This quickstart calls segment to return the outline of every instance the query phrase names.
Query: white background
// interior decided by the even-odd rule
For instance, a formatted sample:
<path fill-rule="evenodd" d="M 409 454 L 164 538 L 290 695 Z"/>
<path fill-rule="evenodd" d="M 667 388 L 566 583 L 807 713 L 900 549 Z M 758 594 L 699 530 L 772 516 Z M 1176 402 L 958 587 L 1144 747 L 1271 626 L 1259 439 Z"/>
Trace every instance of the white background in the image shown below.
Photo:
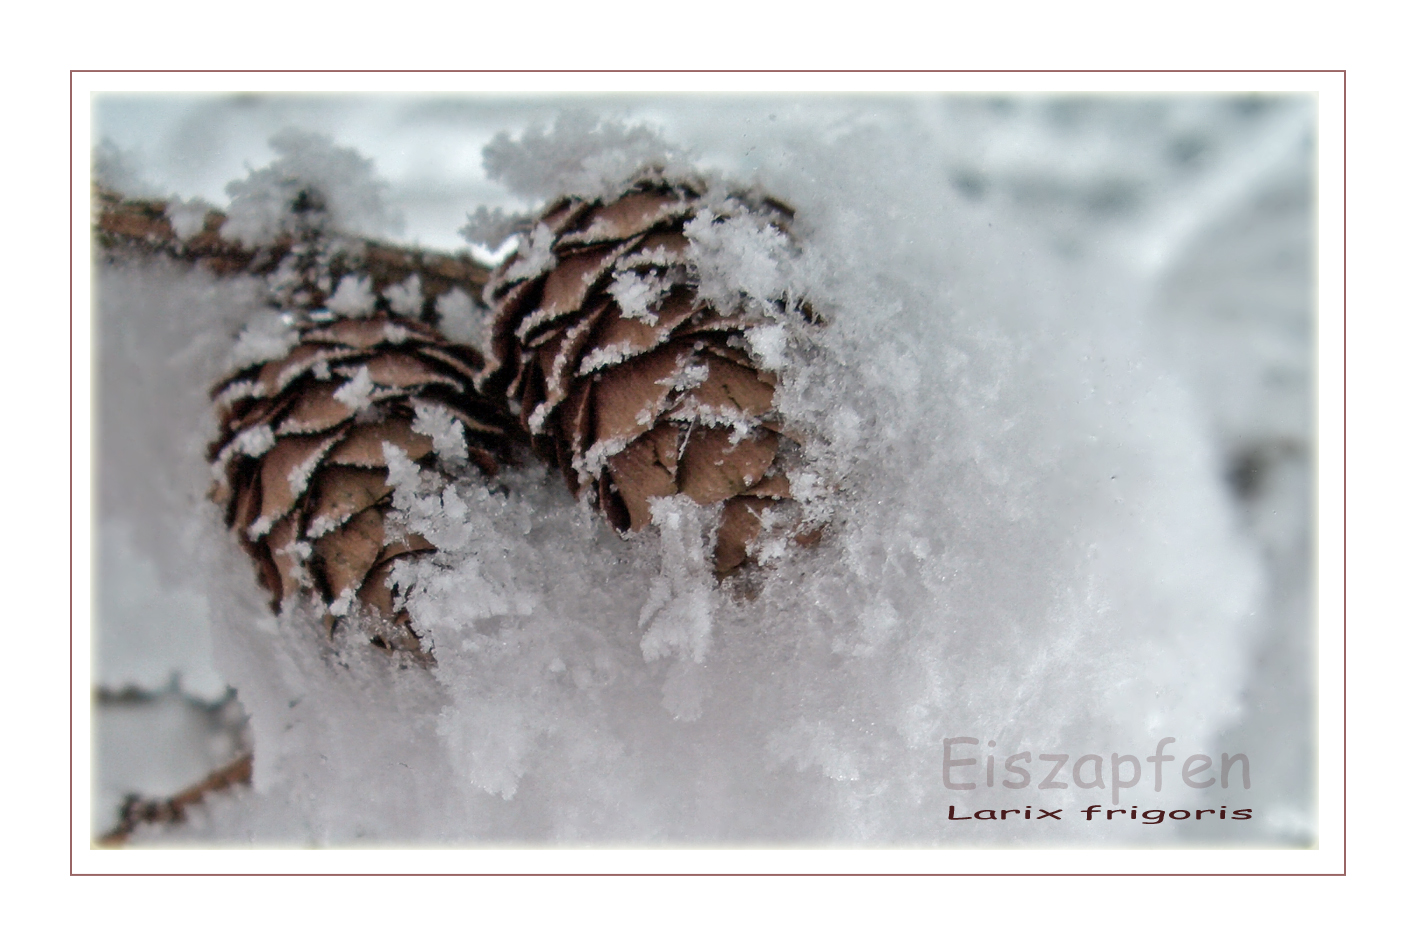
<path fill-rule="evenodd" d="M 1402 638 L 1375 592 L 1397 566 L 1395 549 L 1372 533 L 1402 515 L 1403 501 L 1381 484 L 1397 462 L 1393 437 L 1373 432 L 1396 395 L 1399 325 L 1378 314 L 1391 295 L 1380 289 L 1399 246 L 1387 223 L 1403 213 L 1396 123 L 1376 119 L 1397 109 L 1398 94 L 1378 44 L 1399 33 L 1394 24 L 1353 16 L 1327 23 L 1265 17 L 1258 10 L 1218 5 L 1182 9 L 1173 20 L 1156 11 L 1118 31 L 1098 7 L 1084 15 L 1064 9 L 1057 24 L 1009 16 L 999 25 L 936 14 L 934 22 L 896 30 L 894 17 L 876 16 L 863 28 L 801 26 L 751 10 L 748 31 L 768 47 L 770 63 L 799 65 L 845 36 L 853 67 L 932 63 L 941 54 L 956 68 L 999 64 L 1128 66 L 1133 64 L 1281 66 L 1289 63 L 1351 67 L 1353 284 L 1350 308 L 1364 311 L 1352 332 L 1351 402 L 1356 411 L 1351 529 L 1357 588 L 1349 610 L 1362 655 L 1352 665 L 1352 714 L 1357 722 L 1388 713 Z M 1378 860 L 1372 845 L 1394 841 L 1398 828 L 1353 811 L 1352 881 L 965 881 L 957 884 L 901 880 L 839 886 L 831 880 L 732 882 L 731 904 L 720 904 L 712 886 L 674 881 L 399 882 L 397 905 L 368 907 L 362 882 L 260 881 L 270 901 L 294 901 L 288 912 L 266 914 L 291 927 L 304 922 L 327 926 L 340 910 L 362 922 L 403 923 L 407 910 L 453 905 L 475 907 L 478 925 L 489 906 L 526 924 L 541 922 L 545 884 L 591 902 L 557 910 L 569 922 L 627 909 L 658 910 L 675 926 L 682 910 L 693 924 L 738 910 L 762 926 L 818 922 L 886 929 L 903 917 L 920 925 L 948 923 L 966 912 L 990 928 L 1013 913 L 1005 898 L 1021 892 L 1041 899 L 1032 905 L 1033 923 L 1083 920 L 1114 905 L 1148 925 L 1149 910 L 1167 909 L 1171 891 L 1201 898 L 1185 925 L 1229 921 L 1221 904 L 1231 900 L 1264 928 L 1294 922 L 1305 928 L 1334 921 L 1343 928 L 1370 895 Z M 63 68 L 126 64 L 288 66 L 291 33 L 303 66 L 347 65 L 374 53 L 386 65 L 463 64 L 474 54 L 496 67 L 515 64 L 514 44 L 485 40 L 497 30 L 481 17 L 456 29 L 407 24 L 404 41 L 352 42 L 320 27 L 312 43 L 282 7 L 278 18 L 248 6 L 238 24 L 133 19 L 130 8 L 71 24 L 29 23 L 30 36 L 64 36 L 65 47 L 33 45 L 10 65 L 13 89 L 35 88 L 11 118 L 37 146 L 22 152 L 29 161 L 11 173 L 37 183 L 18 203 L 36 223 L 7 235 L 12 256 L 34 256 L 24 246 L 61 240 L 66 221 L 50 207 L 67 188 Z M 11 772 L 12 805 L 26 805 L 14 849 L 32 854 L 31 869 L 49 871 L 42 890 L 61 889 L 68 851 L 60 834 L 67 811 L 64 709 L 55 692 L 65 687 L 66 655 L 54 612 L 66 573 L 58 562 L 49 566 L 48 589 L 22 588 L 15 622 L 47 626 L 35 669 L 6 688 L 15 714 L 18 700 L 48 702 L 39 720 L 19 722 L 12 751 L 38 773 Z M 220 932 L 208 910 L 245 906 L 229 895 L 249 882 L 74 880 L 94 924 L 174 918 L 193 931 Z M 18 335 L 44 356 L 6 375 L 11 400 L 32 400 L 38 387 L 53 404 L 21 415 L 13 433 L 64 452 L 65 319 L 39 316 L 18 322 Z M 58 509 L 66 501 L 63 475 L 39 471 L 40 491 L 18 520 L 31 534 L 29 557 L 61 559 L 67 552 Z M 1389 737 L 1358 723 L 1349 743 L 1352 754 L 1375 751 L 1379 814 L 1393 804 L 1404 763 Z M 755 64 L 747 49 L 723 41 L 738 22 L 720 13 L 693 45 L 709 52 L 690 64 Z M 52 309 L 53 286 L 64 281 L 61 257 L 49 276 L 29 277 L 17 305 L 20 310 Z M 679 63 L 681 54 L 646 25 L 630 28 L 643 64 Z M 533 36 L 535 64 L 551 51 L 568 61 L 584 45 L 582 23 L 570 22 L 557 42 Z M 578 9 L 599 32 L 622 32 L 600 8 Z M 81 497 L 85 448 L 75 445 L 76 486 Z M 9 468 L 33 482 L 36 466 L 29 462 Z M 76 397 L 86 392 L 80 368 L 74 372 Z M 79 578 L 73 599 L 80 610 L 86 598 Z"/>

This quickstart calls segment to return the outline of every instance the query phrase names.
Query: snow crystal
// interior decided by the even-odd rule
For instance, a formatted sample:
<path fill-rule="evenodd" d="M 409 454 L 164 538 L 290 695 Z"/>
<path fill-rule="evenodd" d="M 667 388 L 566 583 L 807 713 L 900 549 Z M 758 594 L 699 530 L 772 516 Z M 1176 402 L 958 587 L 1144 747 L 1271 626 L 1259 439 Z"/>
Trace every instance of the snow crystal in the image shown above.
<path fill-rule="evenodd" d="M 750 352 L 761 368 L 768 371 L 777 371 L 783 369 L 787 363 L 786 353 L 787 339 L 787 330 L 782 324 L 771 324 L 752 328 L 745 333 Z"/>
<path fill-rule="evenodd" d="M 404 450 L 389 442 L 383 442 L 383 451 L 387 466 L 387 483 L 395 489 L 397 499 L 401 500 L 396 506 L 403 509 L 420 493 L 422 478 L 420 467 L 412 461 Z"/>
<path fill-rule="evenodd" d="M 651 309 L 667 294 L 674 283 L 671 278 L 662 277 L 653 271 L 644 277 L 631 270 L 617 272 L 608 290 L 621 308 L 621 315 L 627 318 L 638 319 L 651 326 L 656 325 L 659 316 Z"/>
<path fill-rule="evenodd" d="M 372 289 L 371 280 L 369 276 L 349 274 L 342 277 L 333 295 L 327 300 L 326 305 L 331 312 L 344 316 L 357 318 L 369 316 L 375 309 L 376 299 Z"/>
<path fill-rule="evenodd" d="M 438 297 L 436 303 L 439 329 L 450 341 L 478 348 L 484 345 L 484 325 L 483 312 L 461 288 L 455 287 Z"/>
<path fill-rule="evenodd" d="M 468 449 L 462 424 L 444 406 L 417 401 L 414 406 L 416 416 L 411 429 L 416 432 L 431 437 L 433 449 L 443 461 L 460 462 L 468 459 Z"/>
<path fill-rule="evenodd" d="M 214 208 L 203 199 L 197 198 L 190 200 L 172 199 L 167 203 L 166 214 L 177 237 L 182 240 L 187 240 L 198 234 L 204 229 L 206 216 Z"/>
<path fill-rule="evenodd" d="M 508 280 L 529 279 L 556 267 L 556 256 L 552 251 L 554 237 L 551 231 L 546 225 L 540 223 L 530 232 L 527 244 L 519 253 L 519 257 L 504 274 Z"/>
<path fill-rule="evenodd" d="M 340 617 L 345 616 L 350 612 L 353 601 L 357 598 L 355 589 L 349 587 L 344 589 L 328 606 L 328 611 L 331 615 Z"/>
<path fill-rule="evenodd" d="M 384 291 L 384 295 L 394 313 L 409 318 L 419 317 L 424 301 L 419 273 L 414 274 L 401 284 L 390 286 Z"/>
<path fill-rule="evenodd" d="M 287 355 L 298 342 L 298 334 L 290 317 L 274 312 L 265 312 L 250 322 L 240 333 L 229 355 L 230 366 L 237 369 L 282 358 Z"/>
<path fill-rule="evenodd" d="M 351 149 L 336 146 L 328 136 L 289 129 L 278 133 L 268 141 L 279 157 L 271 165 L 251 172 L 247 178 L 227 185 L 231 201 L 221 235 L 248 245 L 268 244 L 296 227 L 299 213 L 315 213 L 326 227 L 352 235 L 381 235 L 400 227 L 400 218 L 388 210 L 382 198 L 387 185 L 375 176 L 372 163 Z"/>
<path fill-rule="evenodd" d="M 263 393 L 263 384 L 256 380 L 240 380 L 227 385 L 211 402 L 220 407 L 227 407 L 238 401 Z"/>
<path fill-rule="evenodd" d="M 764 220 L 743 212 L 722 219 L 706 208 L 684 226 L 690 243 L 686 254 L 699 279 L 699 297 L 721 310 L 734 310 L 741 295 L 763 305 L 785 296 L 791 279 L 791 260 L 787 236 Z"/>
<path fill-rule="evenodd" d="M 703 508 L 685 495 L 651 499 L 652 522 L 661 529 L 662 573 L 653 580 L 649 597 L 639 616 L 639 625 L 647 628 L 639 644 L 647 662 L 671 655 L 702 664 L 708 650 L 713 623 L 712 613 L 716 600 L 711 566 L 706 555 L 705 526 L 711 515 L 717 515 L 719 507 Z"/>
<path fill-rule="evenodd" d="M 484 206 L 480 206 L 468 216 L 466 225 L 459 229 L 458 233 L 472 244 L 481 245 L 491 254 L 497 254 L 504 250 L 506 241 L 522 231 L 527 231 L 533 221 L 532 216 L 518 213 L 506 213 L 502 207 L 491 208 Z"/>
<path fill-rule="evenodd" d="M 658 380 L 657 384 L 665 385 L 677 392 L 684 392 L 699 386 L 709 379 L 709 367 L 707 363 L 701 362 L 695 362 L 681 368 L 672 376 Z"/>
<path fill-rule="evenodd" d="M 595 371 L 620 363 L 631 355 L 637 345 L 630 340 L 626 340 L 613 344 L 607 344 L 595 347 L 582 358 L 577 371 L 578 376 L 588 375 Z M 646 412 L 648 422 L 650 419 L 650 412 Z"/>
<path fill-rule="evenodd" d="M 273 447 L 275 443 L 275 438 L 272 428 L 267 424 L 262 423 L 242 432 L 236 437 L 233 443 L 233 448 L 237 451 L 252 457 L 259 457 Z"/>
<path fill-rule="evenodd" d="M 364 365 L 359 367 L 349 380 L 333 392 L 334 399 L 340 402 L 356 413 L 360 413 L 370 406 L 375 387 L 368 368 Z"/>
<path fill-rule="evenodd" d="M 517 141 L 506 133 L 499 133 L 484 150 L 484 167 L 489 178 L 500 181 L 511 191 L 528 198 L 543 199 L 566 195 L 610 199 L 620 195 L 643 167 L 658 167 L 668 175 L 683 176 L 693 173 L 684 154 L 650 127 L 602 119 L 585 110 L 563 112 L 549 129 L 540 124 L 528 128 Z"/>
<path fill-rule="evenodd" d="M 393 344 L 399 344 L 407 342 L 412 336 L 410 330 L 398 323 L 389 320 L 384 325 L 382 331 L 384 337 L 387 342 Z"/>
<path fill-rule="evenodd" d="M 601 474 L 606 465 L 608 459 L 625 449 L 631 442 L 629 438 L 613 437 L 598 439 L 583 455 L 573 457 L 573 469 L 577 472 L 580 483 L 584 485 Z M 645 425 L 650 422 L 649 413 L 643 412 L 635 416 L 638 424 Z"/>

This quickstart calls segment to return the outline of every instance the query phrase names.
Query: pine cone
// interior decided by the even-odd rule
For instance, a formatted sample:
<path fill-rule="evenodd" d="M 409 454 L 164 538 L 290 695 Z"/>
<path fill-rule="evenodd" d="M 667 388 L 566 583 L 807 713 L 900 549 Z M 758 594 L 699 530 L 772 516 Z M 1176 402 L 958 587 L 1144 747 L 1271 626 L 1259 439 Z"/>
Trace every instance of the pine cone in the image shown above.
<path fill-rule="evenodd" d="M 284 231 L 272 244 L 247 248 L 219 237 L 222 215 L 209 213 L 202 232 L 184 242 L 152 206 L 111 200 L 99 226 L 109 251 L 142 250 L 209 265 L 219 274 L 249 273 L 266 278 L 270 302 L 294 327 L 283 356 L 238 370 L 213 388 L 221 430 L 209 453 L 217 479 L 212 494 L 255 563 L 275 609 L 298 595 L 313 595 L 324 605 L 329 630 L 351 619 L 370 631 L 373 645 L 410 652 L 428 664 L 432 660 L 386 578 L 395 560 L 435 550 L 418 534 L 393 532 L 387 518 L 392 499 L 386 444 L 392 445 L 417 464 L 458 473 L 472 464 L 488 476 L 496 473 L 516 432 L 511 417 L 477 391 L 473 381 L 485 363 L 476 348 L 452 343 L 422 319 L 434 317 L 438 299 L 459 288 L 467 304 L 489 272 L 469 259 L 406 250 L 331 233 L 316 190 L 296 195 Z"/>
<path fill-rule="evenodd" d="M 508 439 L 507 417 L 474 390 L 472 380 L 484 362 L 473 348 L 451 344 L 429 326 L 395 316 L 376 315 L 369 318 L 310 322 L 299 329 L 297 343 L 285 357 L 239 371 L 214 388 L 222 432 L 210 451 L 218 476 L 212 497 L 226 509 L 226 519 L 256 563 L 261 583 L 271 592 L 274 607 L 303 592 L 315 593 L 327 606 L 329 627 L 358 610 L 375 614 L 369 624 L 374 645 L 424 654 L 406 611 L 398 610 L 386 576 L 395 560 L 435 550 L 428 540 L 413 533 L 393 535 L 386 521 L 392 497 L 385 445 L 390 444 L 424 467 L 439 457 L 445 464 L 472 463 L 488 476 L 496 473 Z"/>
<path fill-rule="evenodd" d="M 493 311 L 491 360 L 479 387 L 511 400 L 539 455 L 560 468 L 572 494 L 593 500 L 618 532 L 637 531 L 651 522 L 650 499 L 683 493 L 702 505 L 723 504 L 713 561 L 720 576 L 742 566 L 762 530 L 789 530 L 802 541 L 814 540 L 818 532 L 799 533 L 786 465 L 798 449 L 777 418 L 774 399 L 778 379 L 751 359 L 744 331 L 790 315 L 811 316 L 808 310 L 761 309 L 740 299 L 726 309 L 701 297 L 686 227 L 705 210 L 704 187 L 644 176 L 623 196 L 610 201 L 568 198 L 552 204 L 516 252 L 492 276 L 484 294 Z M 786 233 L 793 213 L 777 201 L 744 194 L 710 203 L 704 224 L 743 214 L 775 232 Z"/>

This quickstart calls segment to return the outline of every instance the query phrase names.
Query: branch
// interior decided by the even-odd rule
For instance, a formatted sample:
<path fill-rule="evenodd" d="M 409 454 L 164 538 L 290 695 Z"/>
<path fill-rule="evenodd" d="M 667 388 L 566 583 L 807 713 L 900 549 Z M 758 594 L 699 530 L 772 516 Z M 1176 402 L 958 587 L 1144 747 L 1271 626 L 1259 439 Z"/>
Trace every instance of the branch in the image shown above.
<path fill-rule="evenodd" d="M 109 257 L 133 256 L 140 257 L 162 256 L 205 267 L 221 277 L 245 273 L 260 276 L 275 272 L 297 245 L 294 236 L 285 234 L 272 245 L 250 247 L 220 235 L 228 216 L 213 210 L 206 214 L 202 230 L 186 240 L 179 238 L 167 214 L 168 202 L 126 199 L 112 190 L 96 189 L 95 237 Z M 339 242 L 346 245 L 345 262 L 335 274 L 354 272 L 372 277 L 372 289 L 378 294 L 388 287 L 401 284 L 414 275 L 419 276 L 424 300 L 421 318 L 433 322 L 436 299 L 458 286 L 477 302 L 492 270 L 463 252 L 454 254 L 409 248 L 368 239 L 340 237 Z M 309 302 L 314 307 L 327 299 L 322 295 L 336 287 L 337 277 Z"/>
<path fill-rule="evenodd" d="M 121 847 L 139 825 L 180 823 L 185 820 L 187 809 L 202 802 L 208 794 L 226 790 L 238 785 L 248 785 L 252 778 L 252 754 L 244 754 L 225 766 L 214 771 L 198 783 L 166 799 L 145 799 L 133 794 L 127 796 L 121 810 L 121 821 L 116 827 L 99 838 L 98 845 L 105 847 Z"/>

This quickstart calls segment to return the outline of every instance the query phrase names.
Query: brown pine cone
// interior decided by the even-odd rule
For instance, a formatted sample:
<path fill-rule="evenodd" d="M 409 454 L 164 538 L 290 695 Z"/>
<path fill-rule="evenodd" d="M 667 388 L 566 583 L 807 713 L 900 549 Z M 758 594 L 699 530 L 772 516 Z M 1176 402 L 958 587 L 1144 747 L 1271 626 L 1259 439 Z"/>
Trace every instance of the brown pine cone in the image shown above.
<path fill-rule="evenodd" d="M 386 521 L 392 498 L 385 445 L 392 445 L 421 466 L 473 464 L 488 476 L 496 473 L 510 433 L 509 417 L 475 391 L 472 380 L 484 363 L 475 349 L 450 343 L 429 326 L 383 313 L 361 319 L 334 319 L 326 314 L 299 327 L 297 342 L 284 357 L 252 366 L 229 376 L 212 391 L 220 413 L 221 434 L 209 451 L 218 476 L 212 497 L 225 508 L 226 520 L 255 561 L 262 584 L 270 591 L 275 609 L 292 596 L 311 593 L 325 604 L 329 628 L 361 609 L 375 645 L 425 654 L 406 611 L 397 609 L 387 575 L 394 560 L 435 550 L 431 543 L 417 534 L 393 534 Z"/>
<path fill-rule="evenodd" d="M 293 193 L 280 229 L 266 244 L 246 245 L 222 236 L 226 215 L 212 210 L 199 220 L 199 230 L 182 237 L 166 203 L 125 199 L 104 189 L 95 193 L 95 234 L 107 260 L 161 256 L 207 268 L 218 275 L 248 274 L 264 279 L 270 304 L 290 326 L 274 359 L 267 354 L 221 381 L 213 391 L 221 432 L 208 451 L 216 478 L 212 493 L 255 565 L 275 609 L 301 595 L 322 604 L 329 629 L 354 620 L 368 631 L 374 645 L 407 651 L 427 664 L 433 660 L 386 579 L 395 560 L 435 550 L 419 534 L 391 532 L 388 518 L 392 497 L 384 444 L 392 444 L 418 465 L 459 472 L 471 464 L 492 476 L 517 432 L 510 416 L 474 389 L 474 378 L 485 363 L 477 349 L 452 343 L 430 325 L 447 299 L 467 308 L 490 272 L 469 258 L 408 249 L 342 235 L 333 229 L 317 187 L 307 185 Z"/>
<path fill-rule="evenodd" d="M 640 530 L 651 521 L 650 499 L 683 493 L 701 505 L 723 504 L 714 558 L 720 576 L 743 565 L 762 530 L 789 526 L 799 540 L 815 540 L 816 532 L 800 533 L 788 516 L 795 507 L 786 468 L 799 446 L 786 433 L 775 410 L 776 377 L 751 358 L 744 331 L 784 316 L 811 314 L 739 301 L 725 306 L 702 298 L 686 225 L 699 218 L 705 224 L 746 214 L 765 229 L 785 235 L 793 213 L 779 202 L 743 194 L 705 206 L 702 185 L 666 182 L 647 176 L 614 201 L 565 198 L 550 207 L 517 250 L 494 274 L 484 292 L 492 311 L 491 361 L 479 387 L 512 401 L 540 456 L 559 466 L 575 498 L 585 492 L 619 532 Z"/>

